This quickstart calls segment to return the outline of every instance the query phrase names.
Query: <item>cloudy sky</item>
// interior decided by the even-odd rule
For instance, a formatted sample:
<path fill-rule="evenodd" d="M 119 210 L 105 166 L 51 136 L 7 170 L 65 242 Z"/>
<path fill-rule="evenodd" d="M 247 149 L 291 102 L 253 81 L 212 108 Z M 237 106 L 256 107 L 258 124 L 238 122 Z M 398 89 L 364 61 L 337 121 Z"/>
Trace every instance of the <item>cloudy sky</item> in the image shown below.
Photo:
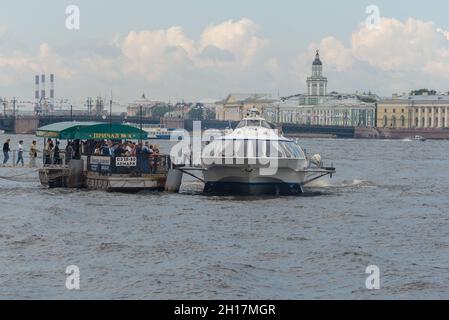
<path fill-rule="evenodd" d="M 33 74 L 56 73 L 56 96 L 78 103 L 88 96 L 107 95 L 112 91 L 115 100 L 125 103 L 136 98 L 144 91 L 150 98 L 175 101 L 182 99 L 223 98 L 228 92 L 269 92 L 273 94 L 289 95 L 305 91 L 305 78 L 309 75 L 316 48 L 321 51 L 325 74 L 329 79 L 329 90 L 347 92 L 370 90 L 383 95 L 424 87 L 449 91 L 449 3 L 443 0 L 413 1 L 364 1 L 232 0 L 167 0 L 163 1 L 143 0 L 112 1 L 102 0 L 39 0 L 0 0 L 0 96 L 32 99 L 34 89 Z M 80 30 L 69 30 L 66 26 L 66 8 L 70 5 L 77 5 L 80 10 Z M 380 20 L 367 25 L 366 9 L 370 4 L 379 7 Z"/>

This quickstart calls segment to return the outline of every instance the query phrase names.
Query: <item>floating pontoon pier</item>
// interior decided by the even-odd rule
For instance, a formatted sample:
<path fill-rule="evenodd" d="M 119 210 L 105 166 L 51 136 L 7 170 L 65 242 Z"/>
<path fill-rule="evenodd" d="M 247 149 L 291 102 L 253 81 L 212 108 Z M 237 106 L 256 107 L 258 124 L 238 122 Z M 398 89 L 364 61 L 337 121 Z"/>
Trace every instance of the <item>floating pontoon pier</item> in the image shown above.
<path fill-rule="evenodd" d="M 45 164 L 39 171 L 39 177 L 42 185 L 52 188 L 58 187 L 65 188 L 84 188 L 111 191 L 133 192 L 144 190 L 164 190 L 166 186 L 167 175 L 172 168 L 169 156 L 165 155 L 147 155 L 141 154 L 134 156 L 95 155 L 91 150 L 83 150 L 81 141 L 100 141 L 104 140 L 119 141 L 130 141 L 135 140 L 142 141 L 148 138 L 148 133 L 133 126 L 119 124 L 88 122 L 62 122 L 42 127 L 37 130 L 36 135 L 45 139 L 65 140 L 73 142 L 75 150 L 75 155 L 72 159 L 65 158 L 63 164 Z M 171 182 L 170 191 L 178 191 L 181 183 L 181 179 L 175 179 Z"/>

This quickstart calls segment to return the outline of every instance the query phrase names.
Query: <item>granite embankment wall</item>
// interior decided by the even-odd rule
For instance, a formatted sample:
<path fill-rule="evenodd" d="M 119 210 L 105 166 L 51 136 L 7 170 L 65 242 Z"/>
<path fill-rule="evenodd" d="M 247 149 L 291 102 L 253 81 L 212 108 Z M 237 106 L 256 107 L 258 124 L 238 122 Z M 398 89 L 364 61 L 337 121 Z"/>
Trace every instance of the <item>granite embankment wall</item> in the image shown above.
<path fill-rule="evenodd" d="M 423 137 L 427 139 L 437 139 L 444 140 L 449 139 L 449 130 L 432 128 L 426 129 L 401 129 L 379 128 L 356 128 L 354 136 L 356 138 L 368 138 L 391 139 L 412 139 L 418 135 Z"/>

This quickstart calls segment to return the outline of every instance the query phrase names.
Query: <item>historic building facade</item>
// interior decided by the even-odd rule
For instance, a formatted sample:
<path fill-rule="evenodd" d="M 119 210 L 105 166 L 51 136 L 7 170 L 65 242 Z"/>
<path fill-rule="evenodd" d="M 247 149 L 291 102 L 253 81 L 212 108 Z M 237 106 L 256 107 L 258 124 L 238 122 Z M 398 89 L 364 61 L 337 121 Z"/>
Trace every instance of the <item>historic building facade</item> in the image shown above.
<path fill-rule="evenodd" d="M 334 92 L 328 95 L 327 90 L 328 79 L 323 76 L 323 65 L 318 50 L 312 65 L 312 75 L 307 78 L 307 95 L 297 95 L 280 102 L 278 106 L 265 111 L 265 115 L 269 121 L 310 125 L 337 126 L 374 127 L 376 119 L 376 106 L 375 102 L 365 102 L 367 101 L 376 101 L 372 96 L 366 97 L 370 99 L 363 99 L 362 95 L 354 94 L 341 94 Z"/>
<path fill-rule="evenodd" d="M 449 109 L 449 96 L 445 95 L 425 95 L 421 96 L 396 97 L 388 100 L 382 100 L 378 102 L 377 125 L 380 128 L 402 128 L 406 129 L 419 128 L 444 128 L 449 127 L 448 115 Z"/>
<path fill-rule="evenodd" d="M 234 121 L 238 121 L 242 119 L 252 108 L 257 108 L 262 114 L 266 108 L 271 108 L 277 101 L 276 99 L 272 99 L 270 94 L 261 93 L 263 94 L 254 93 L 252 94 L 229 94 L 226 99 L 223 100 L 216 103 L 216 120 Z"/>
<path fill-rule="evenodd" d="M 268 121 L 274 122 L 291 123 L 309 125 L 336 126 L 371 127 L 375 127 L 376 115 L 375 103 L 367 103 L 360 100 L 355 96 L 351 98 L 346 97 L 342 99 L 336 98 L 332 98 L 319 105 L 298 105 L 298 99 L 288 101 L 283 103 L 278 107 L 266 108 L 264 115 Z"/>

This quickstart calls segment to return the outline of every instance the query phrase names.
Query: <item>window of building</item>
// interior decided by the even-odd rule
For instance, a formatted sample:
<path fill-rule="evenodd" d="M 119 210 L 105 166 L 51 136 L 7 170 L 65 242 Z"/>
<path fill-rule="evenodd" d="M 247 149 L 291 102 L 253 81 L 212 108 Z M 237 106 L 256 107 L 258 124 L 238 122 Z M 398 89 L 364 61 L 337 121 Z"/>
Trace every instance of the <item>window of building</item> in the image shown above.
<path fill-rule="evenodd" d="M 401 127 L 405 127 L 405 117 L 403 116 L 401 116 Z"/>
<path fill-rule="evenodd" d="M 383 125 L 385 128 L 388 124 L 388 120 L 387 116 L 384 116 L 383 121 Z"/>
<path fill-rule="evenodd" d="M 396 113 L 396 109 L 393 109 L 393 113 Z"/>
<path fill-rule="evenodd" d="M 392 125 L 395 129 L 397 127 L 397 123 L 396 116 L 393 116 L 392 119 Z"/>

